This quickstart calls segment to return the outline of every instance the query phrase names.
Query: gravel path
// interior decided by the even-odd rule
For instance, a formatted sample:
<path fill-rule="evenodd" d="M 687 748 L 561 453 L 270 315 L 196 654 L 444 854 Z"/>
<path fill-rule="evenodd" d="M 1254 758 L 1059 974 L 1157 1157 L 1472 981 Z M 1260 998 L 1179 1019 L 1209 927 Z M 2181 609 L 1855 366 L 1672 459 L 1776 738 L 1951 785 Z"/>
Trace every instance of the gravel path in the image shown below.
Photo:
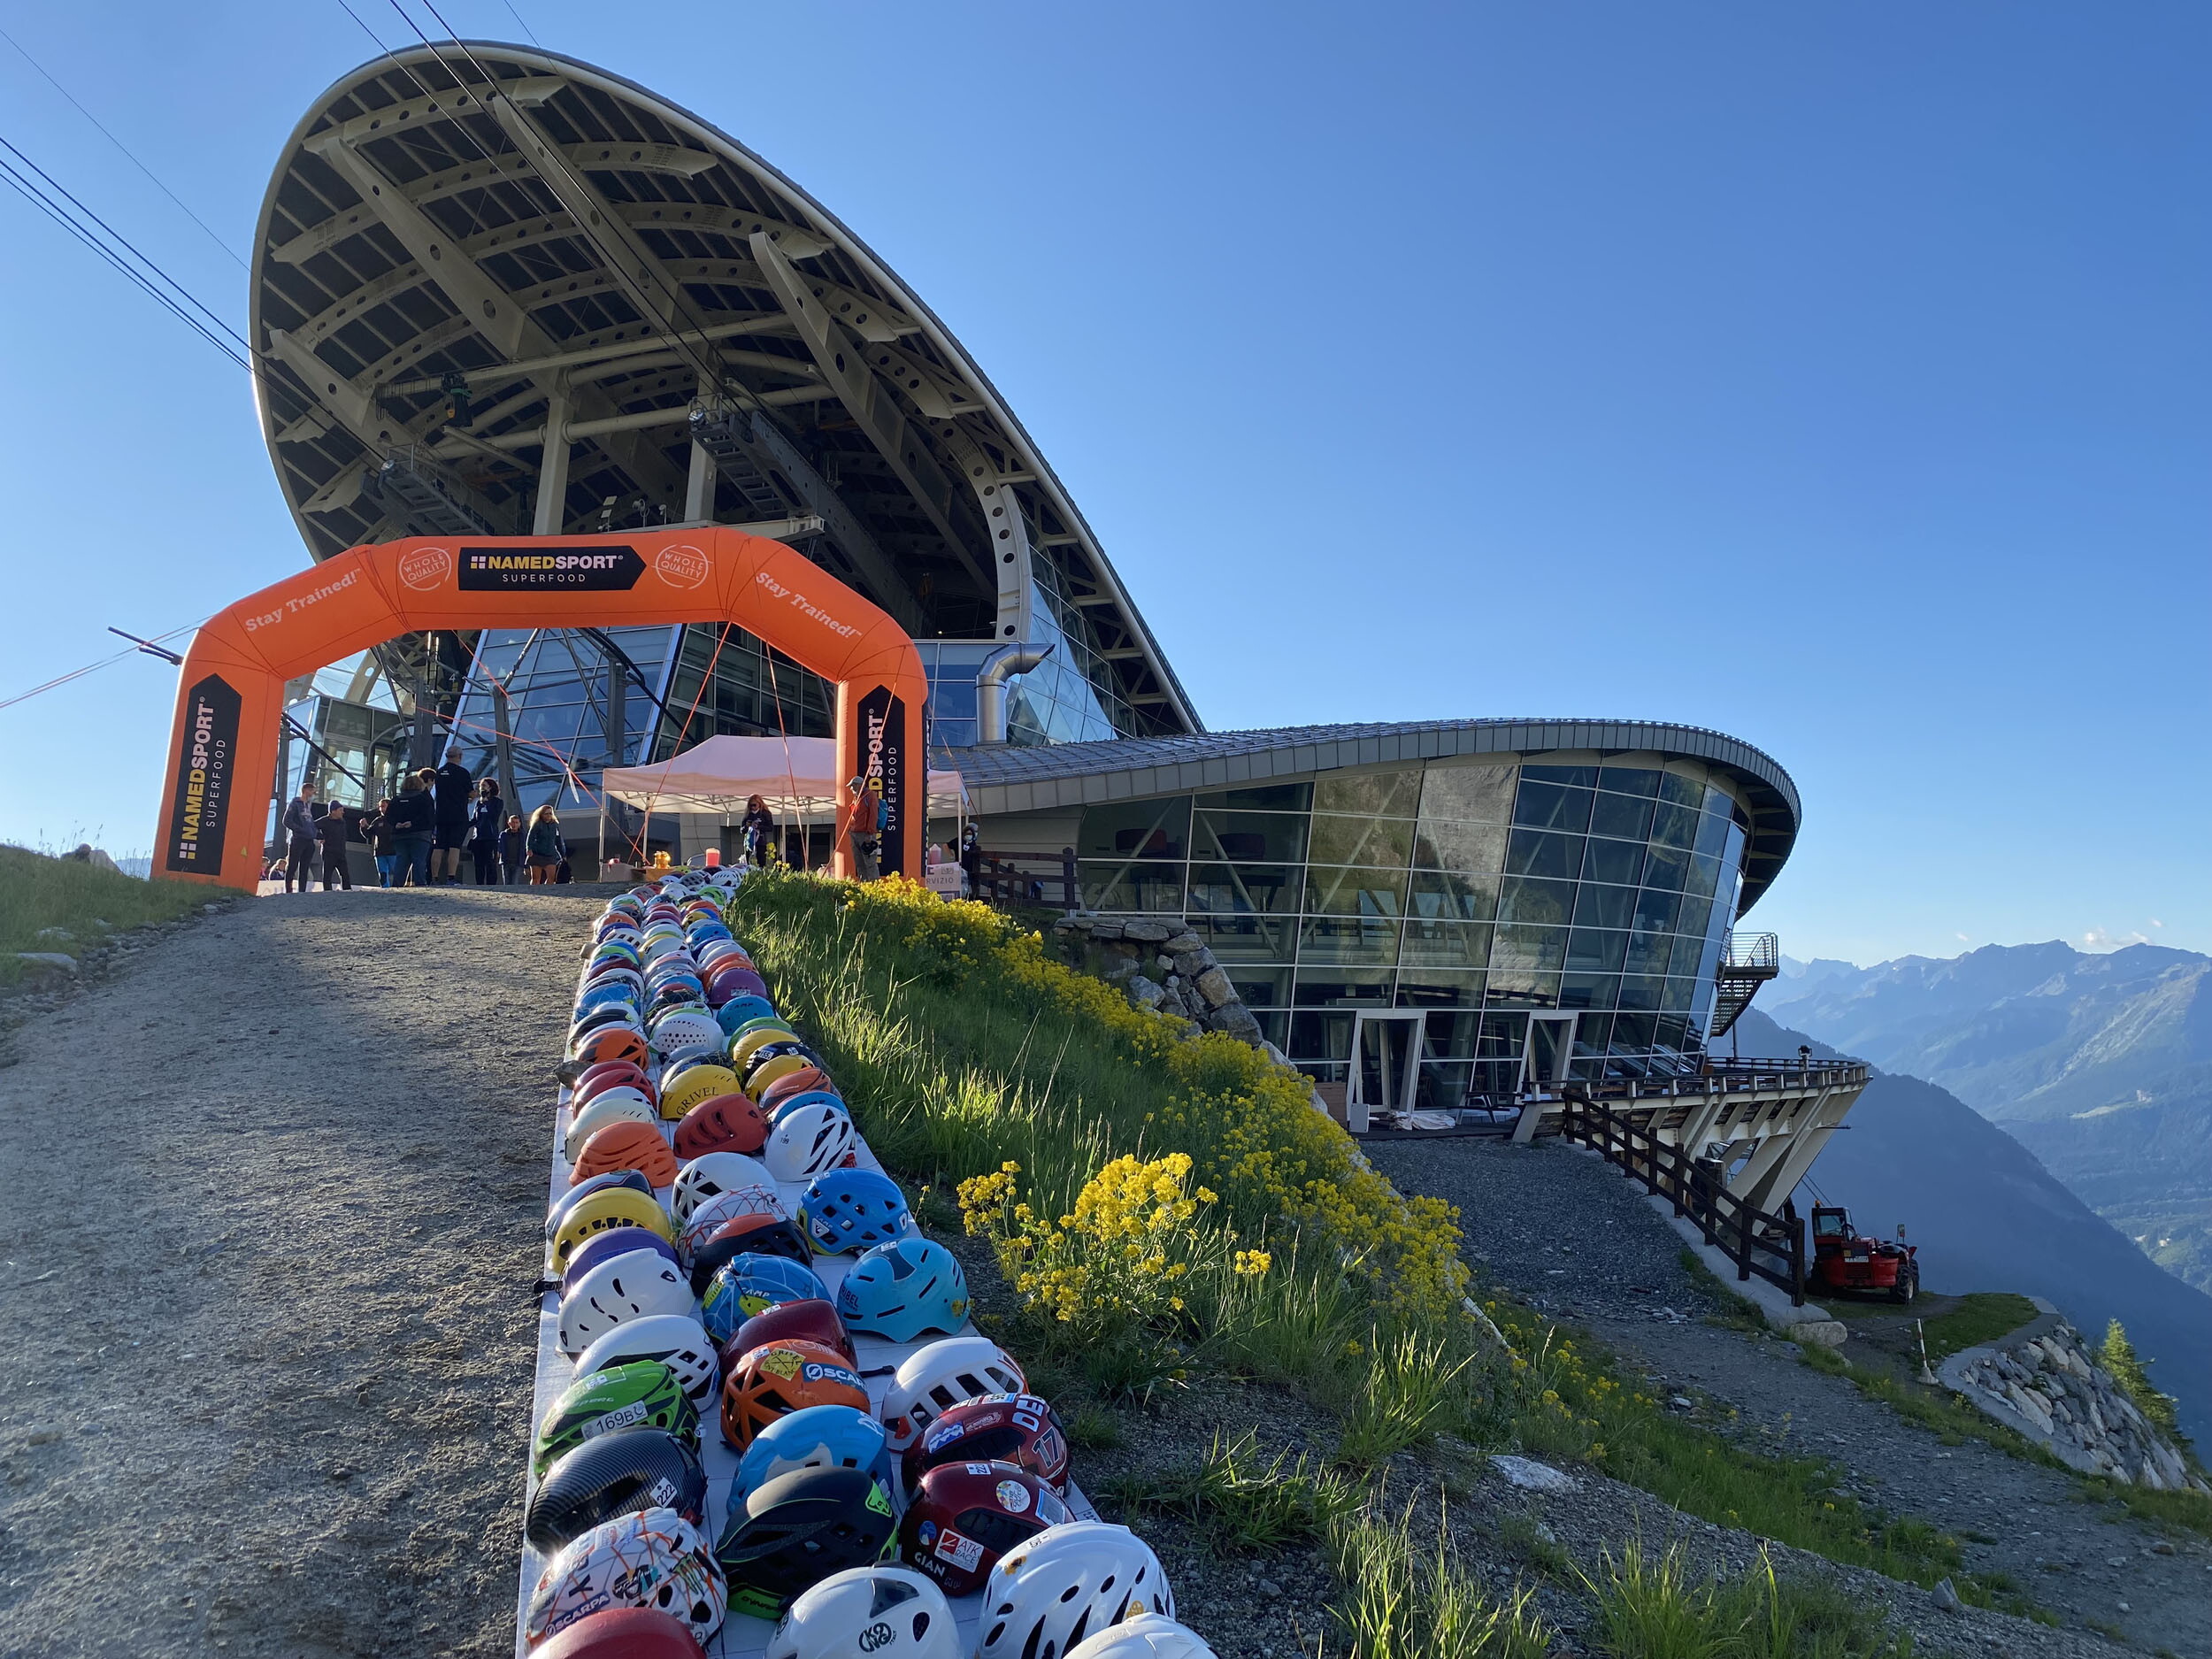
<path fill-rule="evenodd" d="M 1701 1400 L 1701 1411 L 1724 1420 L 1733 1407 L 1736 1431 L 1780 1451 L 1829 1457 L 1847 1467 L 1857 1493 L 1892 1513 L 1922 1517 L 1962 1538 L 1970 1571 L 2008 1573 L 2024 1594 L 2075 1626 L 2116 1630 L 2130 1644 L 2199 1659 L 2212 1653 L 2212 1549 L 2189 1533 L 2161 1534 L 2110 1507 L 2084 1503 L 2081 1485 L 2065 1473 L 2011 1457 L 1972 1439 L 1953 1448 L 1861 1394 L 1847 1380 L 1811 1371 L 1790 1343 L 1706 1324 L 1721 1294 L 1680 1265 L 1680 1240 L 1637 1187 L 1594 1157 L 1553 1143 L 1525 1148 L 1460 1138 L 1419 1148 L 1369 1148 L 1374 1164 L 1402 1187 L 1459 1205 L 1471 1254 L 1497 1281 L 1545 1310 L 1583 1325 L 1618 1351 L 1635 1357 L 1667 1390 Z"/>
<path fill-rule="evenodd" d="M 0 1653 L 48 1655 L 205 1653 L 326 1656 L 511 1653 L 515 1559 L 535 1334 L 533 1240 L 545 1198 L 547 1068 L 563 1037 L 575 942 L 595 896 L 512 889 L 339 893 L 246 903 L 115 956 L 106 981 L 18 1025 L 0 1083 L 0 1162 L 11 1173 L 0 1229 L 0 1305 L 9 1339 L 0 1355 Z"/>

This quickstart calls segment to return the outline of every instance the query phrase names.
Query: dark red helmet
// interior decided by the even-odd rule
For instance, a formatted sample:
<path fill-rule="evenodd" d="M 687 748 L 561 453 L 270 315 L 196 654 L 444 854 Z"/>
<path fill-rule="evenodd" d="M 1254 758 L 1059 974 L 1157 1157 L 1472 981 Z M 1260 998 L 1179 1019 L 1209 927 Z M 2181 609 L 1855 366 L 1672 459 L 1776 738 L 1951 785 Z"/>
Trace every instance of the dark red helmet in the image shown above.
<path fill-rule="evenodd" d="M 572 1092 L 571 1110 L 579 1110 L 597 1094 L 615 1087 L 634 1088 L 657 1110 L 660 1094 L 641 1067 L 630 1062 L 603 1062 L 592 1066 L 578 1080 Z"/>
<path fill-rule="evenodd" d="M 759 1103 L 763 1110 L 772 1114 L 773 1109 L 784 1100 L 796 1094 L 818 1091 L 837 1095 L 839 1092 L 826 1071 L 817 1064 L 810 1064 L 803 1069 L 778 1077 L 763 1087 L 759 1095 Z"/>
<path fill-rule="evenodd" d="M 572 1624 L 532 1650 L 532 1659 L 704 1659 L 704 1651 L 683 1620 L 655 1608 L 616 1607 L 598 1611 Z"/>
<path fill-rule="evenodd" d="M 857 1365 L 857 1356 L 851 1336 L 830 1302 L 819 1299 L 806 1299 L 775 1304 L 742 1322 L 722 1349 L 732 1362 L 751 1349 L 774 1340 L 791 1339 L 818 1342 L 842 1353 L 849 1363 Z"/>
<path fill-rule="evenodd" d="M 979 1591 L 1001 1555 L 1027 1537 L 1073 1518 L 1064 1502 L 1033 1474 L 1012 1463 L 988 1462 L 944 1463 L 928 1471 L 914 1489 L 898 1532 L 899 1560 L 935 1580 L 949 1598 Z"/>
<path fill-rule="evenodd" d="M 769 1125 L 758 1106 L 741 1094 L 713 1096 L 691 1108 L 677 1126 L 673 1146 L 680 1158 L 688 1161 L 715 1151 L 733 1151 L 750 1156 L 758 1154 L 766 1143 Z"/>
<path fill-rule="evenodd" d="M 924 1435 L 904 1453 L 903 1471 L 906 1490 L 916 1491 L 926 1471 L 946 1463 L 988 1461 L 1011 1463 L 1031 1472 L 1058 1494 L 1065 1494 L 1069 1460 L 1068 1440 L 1050 1405 L 1040 1396 L 993 1393 L 954 1404 L 931 1421 Z"/>

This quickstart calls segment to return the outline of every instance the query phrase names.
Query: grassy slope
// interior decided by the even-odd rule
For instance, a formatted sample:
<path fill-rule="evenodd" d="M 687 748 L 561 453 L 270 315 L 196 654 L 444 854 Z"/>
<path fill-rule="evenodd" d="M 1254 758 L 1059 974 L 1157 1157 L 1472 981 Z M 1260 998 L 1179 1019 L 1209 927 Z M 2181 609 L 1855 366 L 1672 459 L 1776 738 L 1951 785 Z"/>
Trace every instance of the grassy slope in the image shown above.
<path fill-rule="evenodd" d="M 111 933 L 188 915 L 211 896 L 199 884 L 162 880 L 142 880 L 70 860 L 52 858 L 19 848 L 0 846 L 0 985 L 17 981 L 23 969 L 15 954 L 23 951 L 60 952 L 74 956 Z M 73 936 L 70 941 L 40 940 L 41 929 L 63 928 Z"/>

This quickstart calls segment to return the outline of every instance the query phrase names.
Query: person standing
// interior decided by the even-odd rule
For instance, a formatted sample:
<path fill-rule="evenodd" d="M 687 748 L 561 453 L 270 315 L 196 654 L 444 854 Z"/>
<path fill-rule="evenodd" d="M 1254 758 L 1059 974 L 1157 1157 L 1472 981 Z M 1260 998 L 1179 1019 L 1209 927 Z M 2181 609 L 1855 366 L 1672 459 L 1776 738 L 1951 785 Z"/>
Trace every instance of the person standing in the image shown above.
<path fill-rule="evenodd" d="M 770 860 L 776 826 L 774 818 L 761 795 L 754 794 L 749 797 L 740 825 L 747 860 L 756 868 L 764 867 Z"/>
<path fill-rule="evenodd" d="M 532 885 L 551 885 L 555 880 L 557 869 L 566 856 L 566 848 L 553 806 L 549 803 L 535 810 L 530 819 L 526 839 L 526 853 Z"/>
<path fill-rule="evenodd" d="M 498 840 L 499 856 L 505 885 L 520 885 L 526 856 L 526 836 L 522 818 L 517 814 L 509 814 Z"/>
<path fill-rule="evenodd" d="M 958 850 L 958 861 L 966 877 L 966 897 L 980 897 L 979 880 L 983 857 L 975 822 L 970 819 L 964 826 Z"/>
<path fill-rule="evenodd" d="M 879 799 L 866 777 L 856 775 L 849 783 L 848 835 L 853 860 L 855 878 L 870 883 L 878 879 L 881 816 Z"/>
<path fill-rule="evenodd" d="M 303 783 L 296 797 L 287 803 L 281 824 L 286 833 L 288 856 L 284 878 L 286 893 L 310 891 L 315 855 L 319 843 L 319 830 L 312 814 L 311 786 Z"/>
<path fill-rule="evenodd" d="M 334 802 L 329 804 L 319 824 L 323 864 L 323 890 L 326 892 L 338 886 L 350 891 L 351 884 L 348 849 L 349 829 L 346 810 Z"/>
<path fill-rule="evenodd" d="M 461 885 L 460 864 L 471 815 L 471 795 L 476 781 L 465 765 L 451 756 L 432 773 L 435 807 L 434 833 L 433 880 L 443 885 Z"/>
<path fill-rule="evenodd" d="M 480 781 L 471 808 L 471 833 L 470 842 L 477 885 L 500 885 L 500 833 L 506 814 L 498 783 L 488 776 Z"/>
<path fill-rule="evenodd" d="M 388 796 L 378 801 L 376 810 L 362 819 L 361 827 L 368 841 L 379 875 L 380 887 L 388 889 L 394 886 L 394 872 L 397 863 L 393 832 L 388 820 L 394 803 Z"/>
<path fill-rule="evenodd" d="M 396 858 L 396 885 L 429 886 L 435 816 L 434 801 L 420 773 L 409 776 L 386 817 L 393 830 Z"/>

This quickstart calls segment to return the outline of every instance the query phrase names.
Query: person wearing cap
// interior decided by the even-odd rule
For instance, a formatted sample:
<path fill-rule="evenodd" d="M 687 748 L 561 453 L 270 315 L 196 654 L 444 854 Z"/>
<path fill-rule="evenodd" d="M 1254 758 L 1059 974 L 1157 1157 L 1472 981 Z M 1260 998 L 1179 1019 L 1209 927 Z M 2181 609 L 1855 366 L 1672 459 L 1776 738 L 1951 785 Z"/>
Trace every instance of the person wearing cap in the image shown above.
<path fill-rule="evenodd" d="M 878 879 L 881 810 L 879 797 L 865 777 L 856 775 L 847 784 L 850 797 L 847 829 L 856 879 L 864 882 Z"/>

